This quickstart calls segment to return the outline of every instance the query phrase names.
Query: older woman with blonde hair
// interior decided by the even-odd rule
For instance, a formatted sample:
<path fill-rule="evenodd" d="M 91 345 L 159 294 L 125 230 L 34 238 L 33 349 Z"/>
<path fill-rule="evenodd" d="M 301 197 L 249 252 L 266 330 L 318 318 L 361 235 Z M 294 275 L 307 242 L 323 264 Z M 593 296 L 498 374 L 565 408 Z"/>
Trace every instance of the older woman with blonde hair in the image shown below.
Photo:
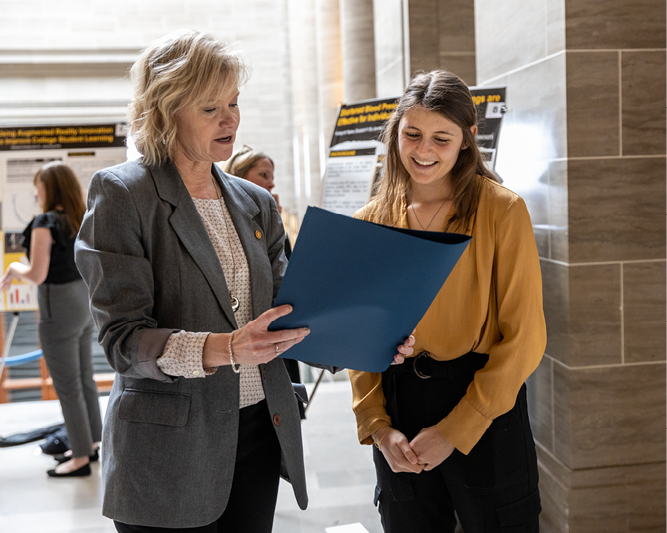
<path fill-rule="evenodd" d="M 280 473 L 291 482 L 299 507 L 305 508 L 307 502 L 297 401 L 282 359 L 276 358 L 310 333 L 304 328 L 268 332 L 270 322 L 291 312 L 290 306 L 271 307 L 286 267 L 283 224 L 271 195 L 261 187 L 222 172 L 215 162 L 230 159 L 239 122 L 239 90 L 249 75 L 241 57 L 209 34 L 191 31 L 172 34 L 147 46 L 131 70 L 135 91 L 129 111 L 130 132 L 143 158 L 100 171 L 91 180 L 86 213 L 77 242 L 76 261 L 88 286 L 92 312 L 100 332 L 100 341 L 117 375 L 109 401 L 103 436 L 104 513 L 120 532 L 177 531 L 238 531 L 271 532 Z"/>

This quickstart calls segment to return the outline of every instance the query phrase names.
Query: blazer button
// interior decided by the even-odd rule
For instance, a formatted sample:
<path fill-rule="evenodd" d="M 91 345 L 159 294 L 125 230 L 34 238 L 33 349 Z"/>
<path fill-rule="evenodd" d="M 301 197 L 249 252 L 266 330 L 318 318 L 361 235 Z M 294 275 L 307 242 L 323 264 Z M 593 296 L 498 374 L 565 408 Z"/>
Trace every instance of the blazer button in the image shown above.
<path fill-rule="evenodd" d="M 256 230 L 255 233 L 255 235 L 257 239 L 261 239 L 262 235 L 260 231 L 258 230 Z"/>
<path fill-rule="evenodd" d="M 275 414 L 273 418 L 274 423 L 276 426 L 280 426 L 281 424 L 281 418 L 279 414 Z"/>

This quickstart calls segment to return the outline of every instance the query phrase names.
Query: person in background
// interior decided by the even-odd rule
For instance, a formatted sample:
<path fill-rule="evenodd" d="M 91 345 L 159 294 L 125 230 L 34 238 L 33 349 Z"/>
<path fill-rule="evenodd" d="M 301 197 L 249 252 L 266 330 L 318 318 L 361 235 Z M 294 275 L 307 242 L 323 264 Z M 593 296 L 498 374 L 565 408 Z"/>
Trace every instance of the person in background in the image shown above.
<path fill-rule="evenodd" d="M 226 164 L 225 170 L 230 174 L 247 180 L 271 192 L 274 187 L 274 162 L 269 156 L 262 152 L 254 150 L 245 144 L 244 147 L 233 155 Z M 284 358 L 285 364 L 292 383 L 299 384 L 301 380 L 300 370 L 297 361 L 292 359 Z M 285 236 L 285 255 L 289 261 L 291 254 L 291 244 L 287 233 Z M 305 409 L 303 403 L 299 402 L 299 413 L 301 419 L 305 419 Z M 278 195 L 271 193 L 274 199 L 279 213 L 282 213 Z"/>
<path fill-rule="evenodd" d="M 93 322 L 89 309 L 87 290 L 74 262 L 74 244 L 85 210 L 84 195 L 78 180 L 71 168 L 60 162 L 51 162 L 42 167 L 33 178 L 38 200 L 43 213 L 33 218 L 24 232 L 24 245 L 29 261 L 28 265 L 17 262 L 10 263 L 0 282 L 0 289 L 7 291 L 15 279 L 38 284 L 39 336 L 44 358 L 60 402 L 71 451 L 56 458 L 61 464 L 47 472 L 50 477 L 72 477 L 91 475 L 90 462 L 98 459 L 98 445 L 101 438 L 102 426 L 97 387 L 93 375 L 92 346 Z"/>
<path fill-rule="evenodd" d="M 378 223 L 419 230 L 459 232 L 472 236 L 471 242 L 415 331 L 415 355 L 381 374 L 350 371 L 360 443 L 373 444 L 377 478 L 376 500 L 385 532 L 455 532 L 457 514 L 465 532 L 538 532 L 540 506 L 536 454 L 527 414 L 525 381 L 539 364 L 546 344 L 539 259 L 528 210 L 522 198 L 500 185 L 483 162 L 475 141 L 477 113 L 469 91 L 462 79 L 442 69 L 414 76 L 382 134 L 388 150 L 377 196 L 355 216 Z"/>
<path fill-rule="evenodd" d="M 109 399 L 103 436 L 104 515 L 112 519 L 120 533 L 177 532 L 210 533 L 221 531 L 267 533 L 271 532 L 280 476 L 290 480 L 299 507 L 306 508 L 307 500 L 300 423 L 295 393 L 280 355 L 310 334 L 308 328 L 268 331 L 270 323 L 292 311 L 289 305 L 272 308 L 287 264 L 282 221 L 271 194 L 248 181 L 224 173 L 214 162 L 230 159 L 240 119 L 239 90 L 249 76 L 242 57 L 208 33 L 181 30 L 149 44 L 131 69 L 134 90 L 128 117 L 130 132 L 143 158 L 97 172 L 90 182 L 87 209 L 76 246 L 76 261 L 89 290 L 90 303 L 105 353 L 117 375 Z"/>
<path fill-rule="evenodd" d="M 275 185 L 274 180 L 274 176 L 275 166 L 273 161 L 269 156 L 262 152 L 256 151 L 245 144 L 242 149 L 235 153 L 225 166 L 225 171 L 233 175 L 247 180 L 271 192 Z M 288 235 L 285 236 L 285 254 L 288 260 L 290 257 L 292 248 Z M 279 213 L 282 213 L 282 208 L 279 202 L 279 198 L 278 194 L 272 193 L 274 199 Z"/>

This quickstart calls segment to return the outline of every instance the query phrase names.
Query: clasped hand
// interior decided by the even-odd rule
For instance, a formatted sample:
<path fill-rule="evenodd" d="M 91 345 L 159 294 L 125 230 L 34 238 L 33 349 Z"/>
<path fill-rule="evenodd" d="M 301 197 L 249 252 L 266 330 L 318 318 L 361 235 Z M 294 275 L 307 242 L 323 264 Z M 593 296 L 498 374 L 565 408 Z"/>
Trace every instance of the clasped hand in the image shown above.
<path fill-rule="evenodd" d="M 403 433 L 393 428 L 381 429 L 375 433 L 375 442 L 381 442 L 381 450 L 393 472 L 406 472 L 419 473 L 423 470 L 429 471 L 437 467 L 451 455 L 455 448 L 446 438 L 442 436 L 435 426 L 432 426 L 421 430 L 417 436 L 409 442 Z"/>

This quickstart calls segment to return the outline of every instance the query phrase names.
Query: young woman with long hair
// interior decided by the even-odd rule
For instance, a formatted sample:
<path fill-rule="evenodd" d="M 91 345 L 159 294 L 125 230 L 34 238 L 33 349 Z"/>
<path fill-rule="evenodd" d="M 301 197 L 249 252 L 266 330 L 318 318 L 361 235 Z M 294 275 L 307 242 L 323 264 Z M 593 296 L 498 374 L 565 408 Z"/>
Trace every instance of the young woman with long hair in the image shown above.
<path fill-rule="evenodd" d="M 0 289 L 8 290 L 14 279 L 29 281 L 38 285 L 39 323 L 39 335 L 44 357 L 60 402 L 72 452 L 55 458 L 61 465 L 47 472 L 51 477 L 74 477 L 91 475 L 89 462 L 98 458 L 97 446 L 101 438 L 102 426 L 96 384 L 93 377 L 92 346 L 93 323 L 88 304 L 87 289 L 74 262 L 74 245 L 85 211 L 84 195 L 78 180 L 70 167 L 58 161 L 46 164 L 35 175 L 34 182 L 42 214 L 35 216 L 24 232 L 24 245 L 30 264 L 14 262 L 9 265 L 0 282 Z"/>
<path fill-rule="evenodd" d="M 522 198 L 500 185 L 492 172 L 486 167 L 475 142 L 477 115 L 468 87 L 457 76 L 442 69 L 414 76 L 384 132 L 387 153 L 377 196 L 355 216 L 374 222 L 419 230 L 457 232 L 472 236 L 470 244 L 416 329 L 414 356 L 380 374 L 350 371 L 360 443 L 373 444 L 377 478 L 376 498 L 385 532 L 454 532 L 457 514 L 465 532 L 497 532 L 510 525 L 513 531 L 537 532 L 540 508 L 535 448 L 527 417 L 525 379 L 536 369 L 546 345 L 539 260 L 528 211 Z"/>

